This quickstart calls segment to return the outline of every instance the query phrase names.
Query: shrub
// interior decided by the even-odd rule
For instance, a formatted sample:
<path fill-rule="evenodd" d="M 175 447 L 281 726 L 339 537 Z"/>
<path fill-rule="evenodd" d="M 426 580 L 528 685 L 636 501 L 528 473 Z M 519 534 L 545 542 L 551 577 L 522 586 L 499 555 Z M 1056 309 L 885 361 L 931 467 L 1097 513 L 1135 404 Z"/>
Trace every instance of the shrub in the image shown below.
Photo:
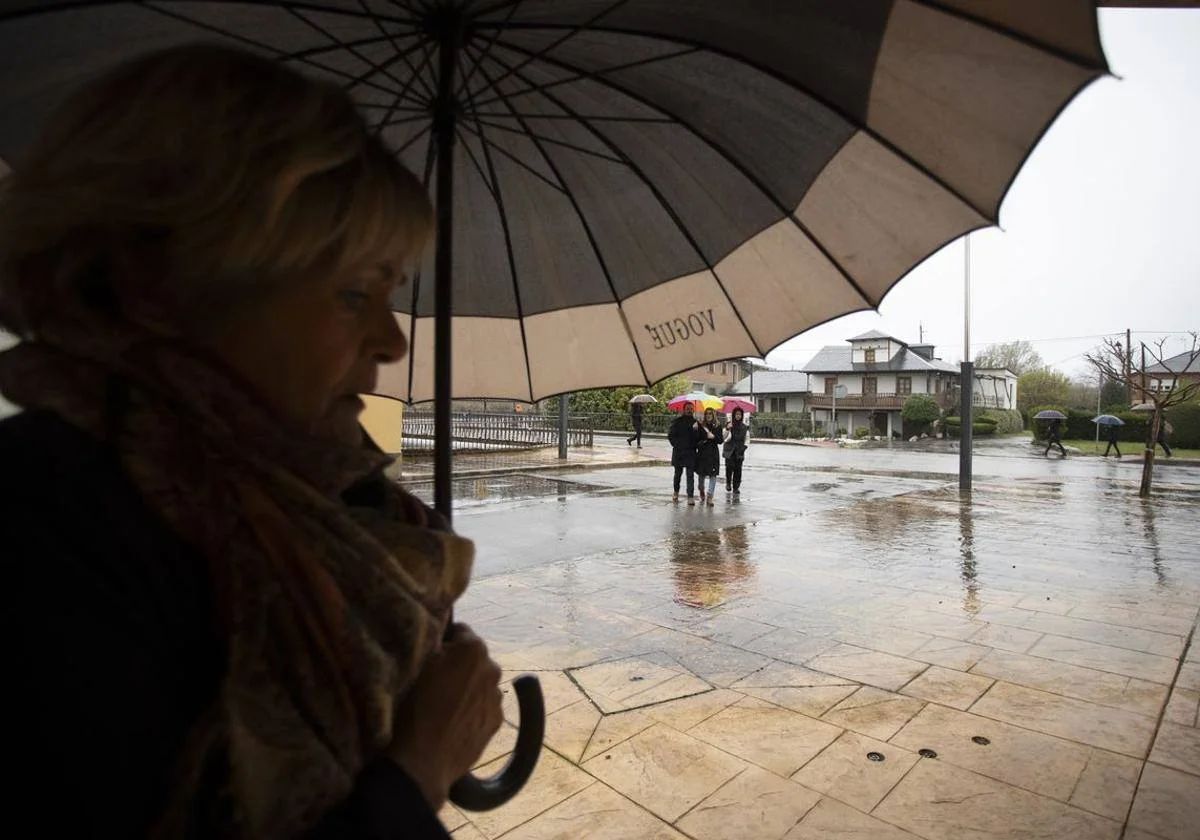
<path fill-rule="evenodd" d="M 941 413 L 938 405 L 933 398 L 925 394 L 913 394 L 906 399 L 903 405 L 901 415 L 906 424 L 911 424 L 915 427 L 924 427 L 938 419 Z"/>
<path fill-rule="evenodd" d="M 855 439 L 864 439 L 869 436 L 871 430 L 867 427 L 859 427 L 855 429 L 854 434 Z"/>
<path fill-rule="evenodd" d="M 975 420 L 972 424 L 972 432 L 974 436 L 985 436 L 995 434 L 997 427 L 996 421 L 980 419 Z M 946 418 L 947 434 L 953 437 L 957 437 L 961 436 L 961 417 L 954 416 Z"/>
<path fill-rule="evenodd" d="M 996 431 L 1000 434 L 1012 434 L 1021 432 L 1024 428 L 1023 419 L 1019 411 L 1008 409 L 985 409 L 980 411 L 976 419 L 977 421 L 992 420 L 996 421 Z"/>
<path fill-rule="evenodd" d="M 1166 412 L 1165 416 L 1172 425 L 1174 430 L 1170 438 L 1173 445 L 1185 448 L 1200 448 L 1200 404 L 1186 404 L 1173 407 Z"/>

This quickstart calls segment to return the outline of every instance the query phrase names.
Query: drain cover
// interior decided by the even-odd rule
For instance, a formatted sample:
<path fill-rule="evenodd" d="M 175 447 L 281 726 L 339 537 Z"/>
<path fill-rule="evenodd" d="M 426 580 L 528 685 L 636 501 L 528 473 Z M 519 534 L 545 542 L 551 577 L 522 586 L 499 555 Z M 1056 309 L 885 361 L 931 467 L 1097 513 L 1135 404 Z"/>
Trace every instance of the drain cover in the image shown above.
<path fill-rule="evenodd" d="M 937 758 L 937 754 L 934 750 L 926 748 L 921 748 L 918 752 L 921 757 L 928 758 Z"/>
<path fill-rule="evenodd" d="M 990 744 L 990 740 L 986 737 L 982 736 L 973 736 L 972 741 L 977 744 L 986 746 Z"/>
<path fill-rule="evenodd" d="M 867 757 L 870 761 L 877 762 L 881 762 L 885 760 L 885 756 L 881 753 L 872 751 L 867 753 Z"/>

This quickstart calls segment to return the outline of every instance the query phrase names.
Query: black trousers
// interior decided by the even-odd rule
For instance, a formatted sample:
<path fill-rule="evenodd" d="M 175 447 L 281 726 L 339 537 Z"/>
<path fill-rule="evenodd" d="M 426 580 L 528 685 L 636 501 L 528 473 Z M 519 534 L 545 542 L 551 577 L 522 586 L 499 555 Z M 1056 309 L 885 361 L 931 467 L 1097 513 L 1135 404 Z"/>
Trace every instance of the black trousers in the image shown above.
<path fill-rule="evenodd" d="M 676 494 L 680 491 L 681 477 L 686 470 L 686 489 L 688 497 L 693 497 L 695 486 L 695 471 L 694 466 L 674 466 L 673 490 Z"/>
<path fill-rule="evenodd" d="M 637 446 L 641 447 L 642 429 L 642 422 L 640 419 L 633 422 L 634 433 L 627 440 L 628 443 L 632 443 L 636 438 Z"/>
<path fill-rule="evenodd" d="M 1115 449 L 1118 458 L 1122 457 L 1116 440 L 1109 440 L 1107 444 L 1105 449 L 1104 456 L 1108 456 L 1110 448 Z"/>
<path fill-rule="evenodd" d="M 1161 445 L 1167 457 L 1172 457 L 1172 451 L 1169 446 L 1165 440 L 1160 439 L 1156 442 Z"/>
<path fill-rule="evenodd" d="M 1065 451 L 1059 439 L 1053 439 L 1052 437 L 1049 441 L 1045 450 L 1044 455 L 1048 455 L 1051 448 L 1057 446 L 1062 455 L 1065 457 L 1067 453 Z"/>
<path fill-rule="evenodd" d="M 743 458 L 726 458 L 726 485 L 727 489 L 740 490 L 740 486 L 742 479 Z"/>

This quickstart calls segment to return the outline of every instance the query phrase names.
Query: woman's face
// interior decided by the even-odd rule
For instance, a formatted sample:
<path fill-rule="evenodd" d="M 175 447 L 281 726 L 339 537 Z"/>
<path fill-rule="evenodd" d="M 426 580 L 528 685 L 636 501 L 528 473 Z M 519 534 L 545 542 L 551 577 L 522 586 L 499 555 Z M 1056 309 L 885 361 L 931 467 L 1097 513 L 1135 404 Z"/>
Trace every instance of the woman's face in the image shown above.
<path fill-rule="evenodd" d="M 704 413 L 704 419 L 706 423 L 716 423 L 716 418 L 715 411 L 712 409 L 706 409 Z"/>
<path fill-rule="evenodd" d="M 732 414 L 732 420 L 735 422 L 742 422 L 744 418 L 744 413 L 742 409 L 736 407 Z"/>
<path fill-rule="evenodd" d="M 364 404 L 358 396 L 375 390 L 378 366 L 403 359 L 408 346 L 390 308 L 391 294 L 398 281 L 384 265 L 374 265 L 288 285 L 240 307 L 209 339 L 213 349 L 256 388 L 283 421 L 307 433 L 354 444 L 360 441 L 358 418 Z"/>

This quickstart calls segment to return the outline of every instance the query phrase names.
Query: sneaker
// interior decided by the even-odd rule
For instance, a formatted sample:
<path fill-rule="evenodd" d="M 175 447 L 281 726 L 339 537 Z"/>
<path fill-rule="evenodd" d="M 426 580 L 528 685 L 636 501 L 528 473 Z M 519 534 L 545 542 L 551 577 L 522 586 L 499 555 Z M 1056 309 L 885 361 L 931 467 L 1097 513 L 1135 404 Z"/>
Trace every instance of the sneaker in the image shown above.
<path fill-rule="evenodd" d="M 672 501 L 674 502 L 678 502 L 679 500 L 679 496 L 678 492 L 674 492 L 672 496 Z"/>
<path fill-rule="evenodd" d="M 732 495 L 735 497 L 740 497 L 740 490 L 736 489 L 732 491 Z"/>
<path fill-rule="evenodd" d="M 694 506 L 695 504 L 695 499 L 691 496 L 689 496 L 687 500 L 687 504 L 690 506 Z"/>
<path fill-rule="evenodd" d="M 707 499 L 707 505 L 710 506 L 714 506 L 715 502 L 711 496 Z"/>

